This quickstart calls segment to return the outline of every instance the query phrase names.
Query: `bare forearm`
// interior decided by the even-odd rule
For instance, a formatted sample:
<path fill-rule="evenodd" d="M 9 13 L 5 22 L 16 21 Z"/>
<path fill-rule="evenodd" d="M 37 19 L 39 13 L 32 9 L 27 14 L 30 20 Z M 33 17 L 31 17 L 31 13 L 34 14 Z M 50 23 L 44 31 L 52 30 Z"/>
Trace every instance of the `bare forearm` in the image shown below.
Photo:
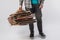
<path fill-rule="evenodd" d="M 19 0 L 19 7 L 18 12 L 21 12 L 22 10 L 22 8 L 23 0 Z"/>
<path fill-rule="evenodd" d="M 19 0 L 19 5 L 22 6 L 23 2 L 23 0 Z"/>
<path fill-rule="evenodd" d="M 41 4 L 44 4 L 44 1 L 46 0 L 41 0 Z"/>
<path fill-rule="evenodd" d="M 41 8 L 42 10 L 43 6 L 45 0 L 42 0 L 40 1 L 41 3 L 39 7 L 40 8 Z"/>

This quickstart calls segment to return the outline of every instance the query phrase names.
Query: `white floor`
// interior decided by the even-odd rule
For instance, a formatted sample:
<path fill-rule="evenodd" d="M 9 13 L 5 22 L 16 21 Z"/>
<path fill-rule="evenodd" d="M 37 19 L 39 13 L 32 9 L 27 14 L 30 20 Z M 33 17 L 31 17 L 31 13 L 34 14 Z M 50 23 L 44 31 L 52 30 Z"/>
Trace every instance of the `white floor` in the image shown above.
<path fill-rule="evenodd" d="M 34 32 L 35 30 L 35 35 L 34 39 L 31 39 L 29 36 L 29 26 L 28 25 L 20 26 L 11 26 L 8 21 L 7 19 L 10 14 L 16 12 L 16 11 L 18 8 L 18 2 L 19 4 L 18 0 L 7 0 L 3 1 L 5 0 L 0 0 L 0 40 L 60 40 L 60 30 L 59 32 L 60 28 L 60 8 L 59 4 L 60 4 L 58 0 L 47 0 L 45 3 L 43 11 L 42 15 L 43 13 L 42 21 L 43 19 L 43 31 L 46 35 L 46 38 L 45 39 L 41 39 L 39 36 L 37 26 L 35 22 L 34 24 L 34 28 L 35 26 Z M 56 1 L 58 2 L 56 5 Z M 54 3 L 54 1 L 55 1 L 55 2 Z"/>

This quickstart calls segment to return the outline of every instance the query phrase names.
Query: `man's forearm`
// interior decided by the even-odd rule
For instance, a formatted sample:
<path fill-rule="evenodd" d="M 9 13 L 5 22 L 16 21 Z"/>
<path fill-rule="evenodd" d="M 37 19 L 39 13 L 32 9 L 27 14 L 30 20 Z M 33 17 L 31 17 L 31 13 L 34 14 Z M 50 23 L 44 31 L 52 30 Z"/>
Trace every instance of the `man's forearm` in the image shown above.
<path fill-rule="evenodd" d="M 19 5 L 22 6 L 23 2 L 23 0 L 19 0 Z"/>
<path fill-rule="evenodd" d="M 46 0 L 41 0 L 41 4 L 44 4 L 44 1 Z"/>

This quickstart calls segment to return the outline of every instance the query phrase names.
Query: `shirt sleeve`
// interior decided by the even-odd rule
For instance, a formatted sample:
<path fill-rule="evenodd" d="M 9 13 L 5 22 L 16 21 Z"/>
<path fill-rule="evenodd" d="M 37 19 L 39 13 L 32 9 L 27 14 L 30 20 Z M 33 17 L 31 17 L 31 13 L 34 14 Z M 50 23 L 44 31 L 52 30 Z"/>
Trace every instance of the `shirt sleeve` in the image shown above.
<path fill-rule="evenodd" d="M 41 0 L 41 4 L 44 4 L 44 1 L 46 0 Z"/>
<path fill-rule="evenodd" d="M 21 5 L 22 7 L 23 1 L 24 0 L 19 0 L 19 5 Z"/>

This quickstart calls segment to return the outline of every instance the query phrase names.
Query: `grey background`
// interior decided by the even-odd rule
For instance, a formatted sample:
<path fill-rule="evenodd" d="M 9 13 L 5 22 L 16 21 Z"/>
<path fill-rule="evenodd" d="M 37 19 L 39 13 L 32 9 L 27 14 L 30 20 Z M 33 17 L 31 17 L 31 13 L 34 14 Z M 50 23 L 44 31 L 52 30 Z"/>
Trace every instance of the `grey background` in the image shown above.
<path fill-rule="evenodd" d="M 44 4 L 44 8 L 42 10 L 43 17 L 42 15 L 43 23 L 43 30 L 47 37 L 45 39 L 41 39 L 38 35 L 39 35 L 38 32 L 36 23 L 34 23 L 35 30 L 34 28 L 35 32 L 35 38 L 34 39 L 30 39 L 29 36 L 29 29 L 28 25 L 22 26 L 11 26 L 8 21 L 7 19 L 9 15 L 15 12 L 16 12 L 19 7 L 19 0 L 0 0 L 0 40 L 60 40 L 60 30 L 59 32 L 60 28 L 60 7 L 59 3 L 60 5 L 60 0 L 45 0 Z M 24 6 L 23 4 L 23 8 L 24 10 Z"/>

